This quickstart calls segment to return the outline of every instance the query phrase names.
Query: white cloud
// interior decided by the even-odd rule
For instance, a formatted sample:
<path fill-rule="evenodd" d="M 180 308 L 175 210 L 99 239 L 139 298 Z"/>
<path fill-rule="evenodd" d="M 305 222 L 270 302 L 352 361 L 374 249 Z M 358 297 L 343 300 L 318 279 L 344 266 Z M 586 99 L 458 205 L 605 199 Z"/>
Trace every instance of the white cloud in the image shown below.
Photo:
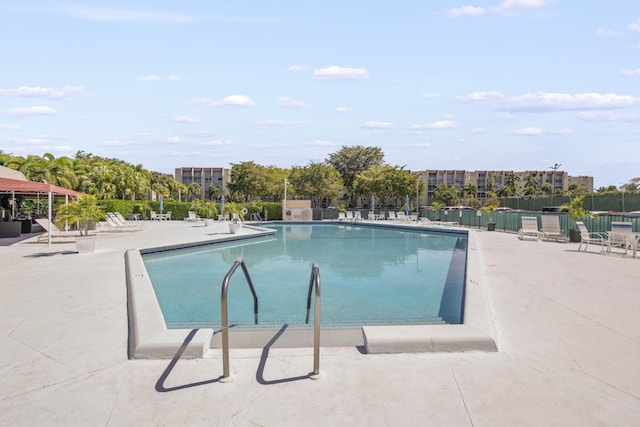
<path fill-rule="evenodd" d="M 194 131 L 189 134 L 196 137 L 210 137 L 214 135 L 215 135 L 215 131 L 209 130 L 202 130 L 198 131 Z"/>
<path fill-rule="evenodd" d="M 231 145 L 233 141 L 229 140 L 221 140 L 217 139 L 215 140 L 207 141 L 200 144 L 198 145 L 205 146 L 216 146 Z"/>
<path fill-rule="evenodd" d="M 459 125 L 455 121 L 449 120 L 442 120 L 440 121 L 436 121 L 431 123 L 423 124 L 416 124 L 409 127 L 410 130 L 417 131 L 427 130 L 440 129 L 448 129 L 455 128 Z"/>
<path fill-rule="evenodd" d="M 277 105 L 281 107 L 297 108 L 301 108 L 306 107 L 307 103 L 303 101 L 298 101 L 293 99 L 289 97 L 280 97 L 277 101 Z"/>
<path fill-rule="evenodd" d="M 393 128 L 393 124 L 389 122 L 369 121 L 368 121 L 361 124 L 360 127 L 368 129 L 386 130 L 391 129 Z"/>
<path fill-rule="evenodd" d="M 587 121 L 598 122 L 623 122 L 640 123 L 640 114 L 617 114 L 610 112 L 579 112 L 575 114 L 575 117 L 581 120 Z"/>
<path fill-rule="evenodd" d="M 155 75 L 150 75 L 140 76 L 136 79 L 143 81 L 157 81 L 161 80 L 159 76 Z"/>
<path fill-rule="evenodd" d="M 353 111 L 353 109 L 349 107 L 342 106 L 338 106 L 335 111 L 340 113 L 345 112 Z"/>
<path fill-rule="evenodd" d="M 475 128 L 470 130 L 472 131 L 470 132 L 475 133 L 484 133 L 486 130 L 483 128 Z"/>
<path fill-rule="evenodd" d="M 428 148 L 432 146 L 432 144 L 428 142 L 424 142 L 420 143 L 408 143 L 394 144 L 394 148 Z"/>
<path fill-rule="evenodd" d="M 9 130 L 18 130 L 21 128 L 17 125 L 13 124 L 0 124 L 0 129 Z"/>
<path fill-rule="evenodd" d="M 221 106 L 244 107 L 251 107 L 256 106 L 256 103 L 249 97 L 245 95 L 231 95 L 223 98 L 224 99 L 218 100 L 199 99 L 195 101 L 194 100 L 194 104 L 204 104 L 204 105 L 217 107 Z"/>
<path fill-rule="evenodd" d="M 574 94 L 558 93 L 538 93 L 515 96 L 508 96 L 496 91 L 489 91 L 485 92 L 476 92 L 458 98 L 464 102 L 488 105 L 496 109 L 514 112 L 519 111 L 541 112 L 550 111 L 624 108 L 637 105 L 640 99 L 635 97 L 613 94 L 585 93 Z"/>
<path fill-rule="evenodd" d="M 337 66 L 329 66 L 329 67 L 318 69 L 313 72 L 313 78 L 317 80 L 330 80 L 335 79 L 340 80 L 365 79 L 369 77 L 369 74 L 366 69 L 362 68 L 352 68 Z"/>
<path fill-rule="evenodd" d="M 633 23 L 628 26 L 628 30 L 629 29 L 633 31 L 640 32 L 640 17 L 633 22 Z"/>
<path fill-rule="evenodd" d="M 294 126 L 299 124 L 300 123 L 295 121 L 275 120 L 268 120 L 266 121 L 259 121 L 256 123 L 256 127 L 260 128 L 279 127 Z"/>
<path fill-rule="evenodd" d="M 640 77 L 640 69 L 636 69 L 632 70 L 628 69 L 624 69 L 621 73 L 623 76 L 628 77 Z"/>
<path fill-rule="evenodd" d="M 431 99 L 438 98 L 440 95 L 436 93 L 434 93 L 428 92 L 430 93 L 425 93 L 421 94 L 421 97 L 425 99 Z"/>
<path fill-rule="evenodd" d="M 173 136 L 166 139 L 166 142 L 172 144 L 179 144 L 181 140 L 179 136 Z"/>
<path fill-rule="evenodd" d="M 533 127 L 529 127 L 521 129 L 515 130 L 513 133 L 516 135 L 532 136 L 545 135 L 567 135 L 572 133 L 571 129 L 566 129 L 552 130 Z"/>
<path fill-rule="evenodd" d="M 159 81 L 163 80 L 163 78 L 157 75 L 153 74 L 150 75 L 140 76 L 136 79 L 143 81 Z M 170 75 L 166 77 L 167 80 L 174 81 L 180 81 L 181 79 L 179 76 L 175 75 Z"/>
<path fill-rule="evenodd" d="M 11 116 L 27 116 L 48 115 L 52 115 L 56 113 L 56 110 L 53 108 L 45 106 L 37 106 L 33 107 L 14 108 L 8 110 L 0 111 L 0 114 Z"/>
<path fill-rule="evenodd" d="M 121 140 L 106 140 L 108 141 L 104 141 L 103 145 L 108 146 L 112 146 L 117 147 L 122 146 L 126 146 L 130 145 L 130 142 L 125 141 Z"/>
<path fill-rule="evenodd" d="M 317 146 L 337 146 L 342 145 L 339 143 L 334 141 L 318 140 L 314 140 L 308 145 Z"/>
<path fill-rule="evenodd" d="M 13 89 L 0 89 L 0 96 L 36 97 L 58 99 L 81 94 L 85 92 L 85 88 L 82 86 L 56 88 L 38 87 L 40 86 L 33 87 L 25 86 Z"/>
<path fill-rule="evenodd" d="M 302 65 L 292 65 L 287 68 L 287 71 L 294 72 L 298 72 L 311 70 L 311 67 Z"/>
<path fill-rule="evenodd" d="M 497 6 L 489 9 L 499 13 L 514 13 L 524 9 L 529 9 L 538 8 L 546 6 L 549 2 L 549 0 L 505 0 Z"/>
<path fill-rule="evenodd" d="M 444 13 L 445 15 L 450 17 L 469 16 L 478 16 L 483 14 L 487 12 L 487 11 L 484 7 L 465 6 L 459 7 L 445 10 Z"/>
<path fill-rule="evenodd" d="M 631 49 L 640 49 L 640 43 L 638 44 L 633 45 L 632 44 Z"/>
<path fill-rule="evenodd" d="M 186 124 L 196 124 L 201 122 L 200 118 L 197 116 L 182 115 L 184 116 L 179 116 L 175 117 L 172 119 L 174 122 Z"/>
<path fill-rule="evenodd" d="M 615 30 L 608 29 L 602 28 L 598 28 L 596 31 L 596 35 L 603 37 L 618 37 L 623 35 L 623 32 L 622 32 Z"/>

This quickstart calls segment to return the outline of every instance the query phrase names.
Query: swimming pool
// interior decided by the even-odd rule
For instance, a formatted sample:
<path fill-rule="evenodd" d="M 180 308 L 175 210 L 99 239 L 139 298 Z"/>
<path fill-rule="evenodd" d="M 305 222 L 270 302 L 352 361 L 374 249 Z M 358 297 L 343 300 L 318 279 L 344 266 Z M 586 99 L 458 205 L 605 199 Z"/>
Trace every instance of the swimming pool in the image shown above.
<path fill-rule="evenodd" d="M 259 327 L 285 324 L 296 325 L 304 323 L 308 285 L 312 263 L 317 262 L 320 268 L 322 295 L 322 324 L 340 326 L 425 324 L 440 323 L 460 324 L 463 319 L 463 300 L 466 270 L 467 234 L 459 232 L 344 224 L 285 224 L 267 225 L 277 231 L 276 237 L 265 237 L 239 242 L 229 242 L 200 247 L 144 254 L 143 259 L 168 328 L 218 327 L 220 323 L 220 291 L 222 280 L 234 261 L 241 256 L 245 260 L 259 299 Z M 242 274 L 235 274 L 229 286 L 229 319 L 231 324 L 253 326 L 253 299 Z"/>

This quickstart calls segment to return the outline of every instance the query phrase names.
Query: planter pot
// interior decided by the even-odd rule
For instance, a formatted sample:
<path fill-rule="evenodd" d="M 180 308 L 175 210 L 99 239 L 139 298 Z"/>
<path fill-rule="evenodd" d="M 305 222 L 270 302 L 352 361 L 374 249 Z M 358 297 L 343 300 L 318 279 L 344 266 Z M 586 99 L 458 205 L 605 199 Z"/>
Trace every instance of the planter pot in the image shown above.
<path fill-rule="evenodd" d="M 229 223 L 229 230 L 231 234 L 235 234 L 239 229 L 241 226 L 241 224 L 239 223 Z"/>
<path fill-rule="evenodd" d="M 495 231 L 495 227 L 496 225 L 497 224 L 491 222 L 487 223 L 487 230 L 490 231 Z"/>
<path fill-rule="evenodd" d="M 569 238 L 570 242 L 572 242 L 576 243 L 581 242 L 581 236 L 579 231 L 574 229 L 570 229 L 569 232 Z"/>
<path fill-rule="evenodd" d="M 95 252 L 97 237 L 96 235 L 90 235 L 88 236 L 80 236 L 76 237 L 76 244 L 78 253 L 91 253 Z"/>

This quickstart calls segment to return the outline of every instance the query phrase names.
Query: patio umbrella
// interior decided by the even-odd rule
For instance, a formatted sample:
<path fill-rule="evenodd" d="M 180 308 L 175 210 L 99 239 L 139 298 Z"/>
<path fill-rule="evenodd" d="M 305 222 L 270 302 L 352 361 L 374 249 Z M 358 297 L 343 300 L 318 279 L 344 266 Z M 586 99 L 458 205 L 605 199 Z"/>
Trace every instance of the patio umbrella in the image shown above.
<path fill-rule="evenodd" d="M 375 208 L 375 197 L 373 194 L 371 197 L 371 202 L 370 211 L 373 212 L 374 212 Z"/>
<path fill-rule="evenodd" d="M 220 214 L 223 215 L 224 215 L 224 210 L 225 198 L 223 193 L 221 196 L 220 202 L 221 206 L 220 210 L 221 210 Z"/>
<path fill-rule="evenodd" d="M 161 214 L 163 210 L 163 198 L 162 194 L 160 194 L 159 199 L 159 210 Z"/>
<path fill-rule="evenodd" d="M 405 198 L 405 214 L 409 215 L 408 214 L 409 212 L 409 208 L 410 200 L 408 195 L 406 195 Z"/>

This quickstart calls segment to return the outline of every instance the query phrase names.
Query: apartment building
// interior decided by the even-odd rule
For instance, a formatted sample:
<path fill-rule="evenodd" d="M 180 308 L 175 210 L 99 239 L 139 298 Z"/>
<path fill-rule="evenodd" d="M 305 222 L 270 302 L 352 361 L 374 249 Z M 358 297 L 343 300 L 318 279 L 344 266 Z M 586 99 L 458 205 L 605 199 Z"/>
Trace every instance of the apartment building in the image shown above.
<path fill-rule="evenodd" d="M 211 184 L 216 184 L 221 188 L 224 195 L 226 192 L 226 188 L 229 181 L 230 169 L 211 167 L 182 167 L 175 169 L 175 180 L 180 183 L 187 185 L 195 182 L 200 185 L 201 197 L 205 199 Z"/>
<path fill-rule="evenodd" d="M 488 182 L 493 181 L 493 191 L 497 190 L 505 181 L 506 176 L 512 172 L 519 177 L 519 189 L 521 193 L 524 189 L 525 179 L 530 175 L 534 177 L 539 188 L 546 184 L 550 185 L 554 192 L 561 192 L 568 189 L 572 185 L 576 185 L 588 192 L 593 192 L 593 177 L 587 176 L 570 177 L 566 171 L 554 170 L 507 171 L 503 170 L 484 170 L 478 171 L 456 170 L 427 170 L 413 172 L 421 177 L 426 184 L 426 191 L 421 194 L 419 200 L 420 205 L 430 205 L 433 198 L 433 193 L 437 185 L 443 184 L 461 189 L 468 183 L 474 183 L 478 189 L 478 198 L 482 199 L 488 197 Z"/>

